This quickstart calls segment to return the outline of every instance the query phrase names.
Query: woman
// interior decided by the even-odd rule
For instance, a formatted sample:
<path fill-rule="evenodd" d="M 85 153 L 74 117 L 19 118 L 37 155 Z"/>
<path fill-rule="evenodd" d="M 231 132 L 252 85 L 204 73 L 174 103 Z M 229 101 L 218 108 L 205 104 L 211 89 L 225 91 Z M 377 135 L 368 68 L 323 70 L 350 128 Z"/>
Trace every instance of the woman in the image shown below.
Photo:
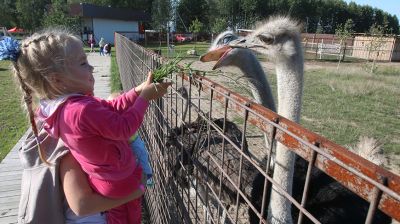
<path fill-rule="evenodd" d="M 84 173 L 77 162 L 70 154 L 68 148 L 65 147 L 62 142 L 52 138 L 42 129 L 39 134 L 39 139 L 41 142 L 41 146 L 46 153 L 50 166 L 43 163 L 39 156 L 38 147 L 32 133 L 28 135 L 19 152 L 21 161 L 23 168 L 21 196 L 18 217 L 18 223 L 97 223 L 106 223 L 105 216 L 100 213 L 135 199 L 139 201 L 144 192 L 136 191 L 124 198 L 118 199 L 112 199 L 106 198 L 94 192 L 90 186 Z"/>

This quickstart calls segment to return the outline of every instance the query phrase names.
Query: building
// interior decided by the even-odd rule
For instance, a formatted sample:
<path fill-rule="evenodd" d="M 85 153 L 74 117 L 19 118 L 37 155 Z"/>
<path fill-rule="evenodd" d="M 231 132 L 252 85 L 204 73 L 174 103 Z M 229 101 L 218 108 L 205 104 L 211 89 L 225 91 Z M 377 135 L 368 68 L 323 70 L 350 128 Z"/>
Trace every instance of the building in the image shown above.
<path fill-rule="evenodd" d="M 150 15 L 141 10 L 124 9 L 100 6 L 84 3 L 70 4 L 70 15 L 79 16 L 82 18 L 82 27 L 81 32 L 83 40 L 88 41 L 89 35 L 93 34 L 97 44 L 102 36 L 106 42 L 114 44 L 114 32 L 121 32 L 126 34 L 131 39 L 136 41 L 142 38 L 144 32 L 143 23 L 150 21 Z"/>
<path fill-rule="evenodd" d="M 384 37 L 380 38 L 372 36 L 361 35 L 355 37 L 352 56 L 354 57 L 372 60 L 376 57 L 376 60 L 381 61 L 389 61 L 393 62 L 396 61 L 400 61 L 400 37 Z M 377 47 L 370 47 L 373 46 L 375 45 Z M 381 43 L 375 43 L 379 41 Z"/>

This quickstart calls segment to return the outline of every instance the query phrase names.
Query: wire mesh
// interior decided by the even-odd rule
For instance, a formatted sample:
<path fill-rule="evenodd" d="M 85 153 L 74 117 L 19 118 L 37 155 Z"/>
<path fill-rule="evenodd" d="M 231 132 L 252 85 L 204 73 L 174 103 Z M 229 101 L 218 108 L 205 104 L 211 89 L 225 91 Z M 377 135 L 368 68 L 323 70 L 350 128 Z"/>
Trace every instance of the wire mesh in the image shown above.
<path fill-rule="evenodd" d="M 155 187 L 148 190 L 145 197 L 151 223 L 266 223 L 267 217 L 268 200 L 272 186 L 292 203 L 292 215 L 295 223 L 325 223 L 318 209 L 311 206 L 320 193 L 319 178 L 336 186 L 348 195 L 345 203 L 359 201 L 365 208 L 358 216 L 366 223 L 374 223 L 379 217 L 390 217 L 400 220 L 400 177 L 381 168 L 326 139 L 228 89 L 196 72 L 185 71 L 168 76 L 174 82 L 167 95 L 159 100 L 151 103 L 140 131 L 149 151 L 154 172 Z M 117 60 L 124 90 L 128 90 L 144 81 L 148 72 L 158 67 L 165 59 L 131 41 L 127 38 L 117 33 L 115 37 Z M 274 146 L 278 140 L 297 155 L 292 194 L 284 191 L 272 177 Z"/>

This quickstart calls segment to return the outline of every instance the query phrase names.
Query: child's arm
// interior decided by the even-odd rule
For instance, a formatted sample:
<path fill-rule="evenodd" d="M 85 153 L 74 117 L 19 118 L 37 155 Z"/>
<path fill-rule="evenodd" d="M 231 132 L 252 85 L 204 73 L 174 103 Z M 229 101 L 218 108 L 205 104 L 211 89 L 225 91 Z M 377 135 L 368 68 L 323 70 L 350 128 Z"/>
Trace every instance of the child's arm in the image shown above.
<path fill-rule="evenodd" d="M 100 212 L 105 211 L 118 206 L 140 197 L 144 194 L 144 188 L 133 191 L 131 194 L 124 198 L 118 199 L 110 199 L 102 196 L 94 192 L 91 188 L 88 182 L 87 177 L 82 170 L 77 162 L 71 154 L 66 154 L 62 159 L 60 165 L 60 176 L 62 185 L 64 189 L 64 193 L 67 201 L 71 209 L 75 214 L 79 216 L 92 214 Z"/>
<path fill-rule="evenodd" d="M 150 100 L 157 99 L 166 93 L 167 89 L 171 84 L 171 82 L 159 83 L 152 83 L 153 75 L 150 71 L 148 74 L 147 80 L 141 84 L 133 88 L 129 91 L 123 94 L 112 100 L 102 100 L 102 104 L 112 108 L 116 111 L 121 112 L 127 109 L 135 103 L 136 99 L 141 98 L 145 98 L 143 99 Z"/>
<path fill-rule="evenodd" d="M 102 104 L 108 106 L 112 108 L 116 111 L 121 112 L 132 106 L 141 93 L 143 88 L 144 88 L 152 83 L 153 76 L 151 72 L 149 72 L 148 76 L 146 81 L 139 85 L 133 88 L 127 92 L 122 94 L 114 99 L 110 100 L 106 100 L 102 101 Z"/>
<path fill-rule="evenodd" d="M 81 133 L 90 133 L 110 139 L 117 140 L 127 140 L 137 131 L 143 121 L 144 115 L 148 107 L 149 103 L 146 99 L 140 98 L 136 101 L 134 105 L 123 112 L 119 113 L 112 110 L 99 104 L 99 102 L 94 99 L 87 98 L 85 103 L 83 100 L 79 105 L 76 104 L 66 109 L 64 114 L 67 114 L 66 123 L 70 124 L 72 128 L 79 128 Z"/>

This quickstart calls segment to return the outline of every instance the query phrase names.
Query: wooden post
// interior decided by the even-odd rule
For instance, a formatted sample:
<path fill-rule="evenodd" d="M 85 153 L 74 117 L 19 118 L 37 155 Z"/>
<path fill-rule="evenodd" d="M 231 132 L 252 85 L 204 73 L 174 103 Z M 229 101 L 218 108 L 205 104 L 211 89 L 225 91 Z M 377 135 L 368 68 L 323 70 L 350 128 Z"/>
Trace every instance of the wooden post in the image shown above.
<path fill-rule="evenodd" d="M 316 45 L 315 56 L 317 60 L 318 57 L 318 49 L 319 39 L 317 39 Z"/>

